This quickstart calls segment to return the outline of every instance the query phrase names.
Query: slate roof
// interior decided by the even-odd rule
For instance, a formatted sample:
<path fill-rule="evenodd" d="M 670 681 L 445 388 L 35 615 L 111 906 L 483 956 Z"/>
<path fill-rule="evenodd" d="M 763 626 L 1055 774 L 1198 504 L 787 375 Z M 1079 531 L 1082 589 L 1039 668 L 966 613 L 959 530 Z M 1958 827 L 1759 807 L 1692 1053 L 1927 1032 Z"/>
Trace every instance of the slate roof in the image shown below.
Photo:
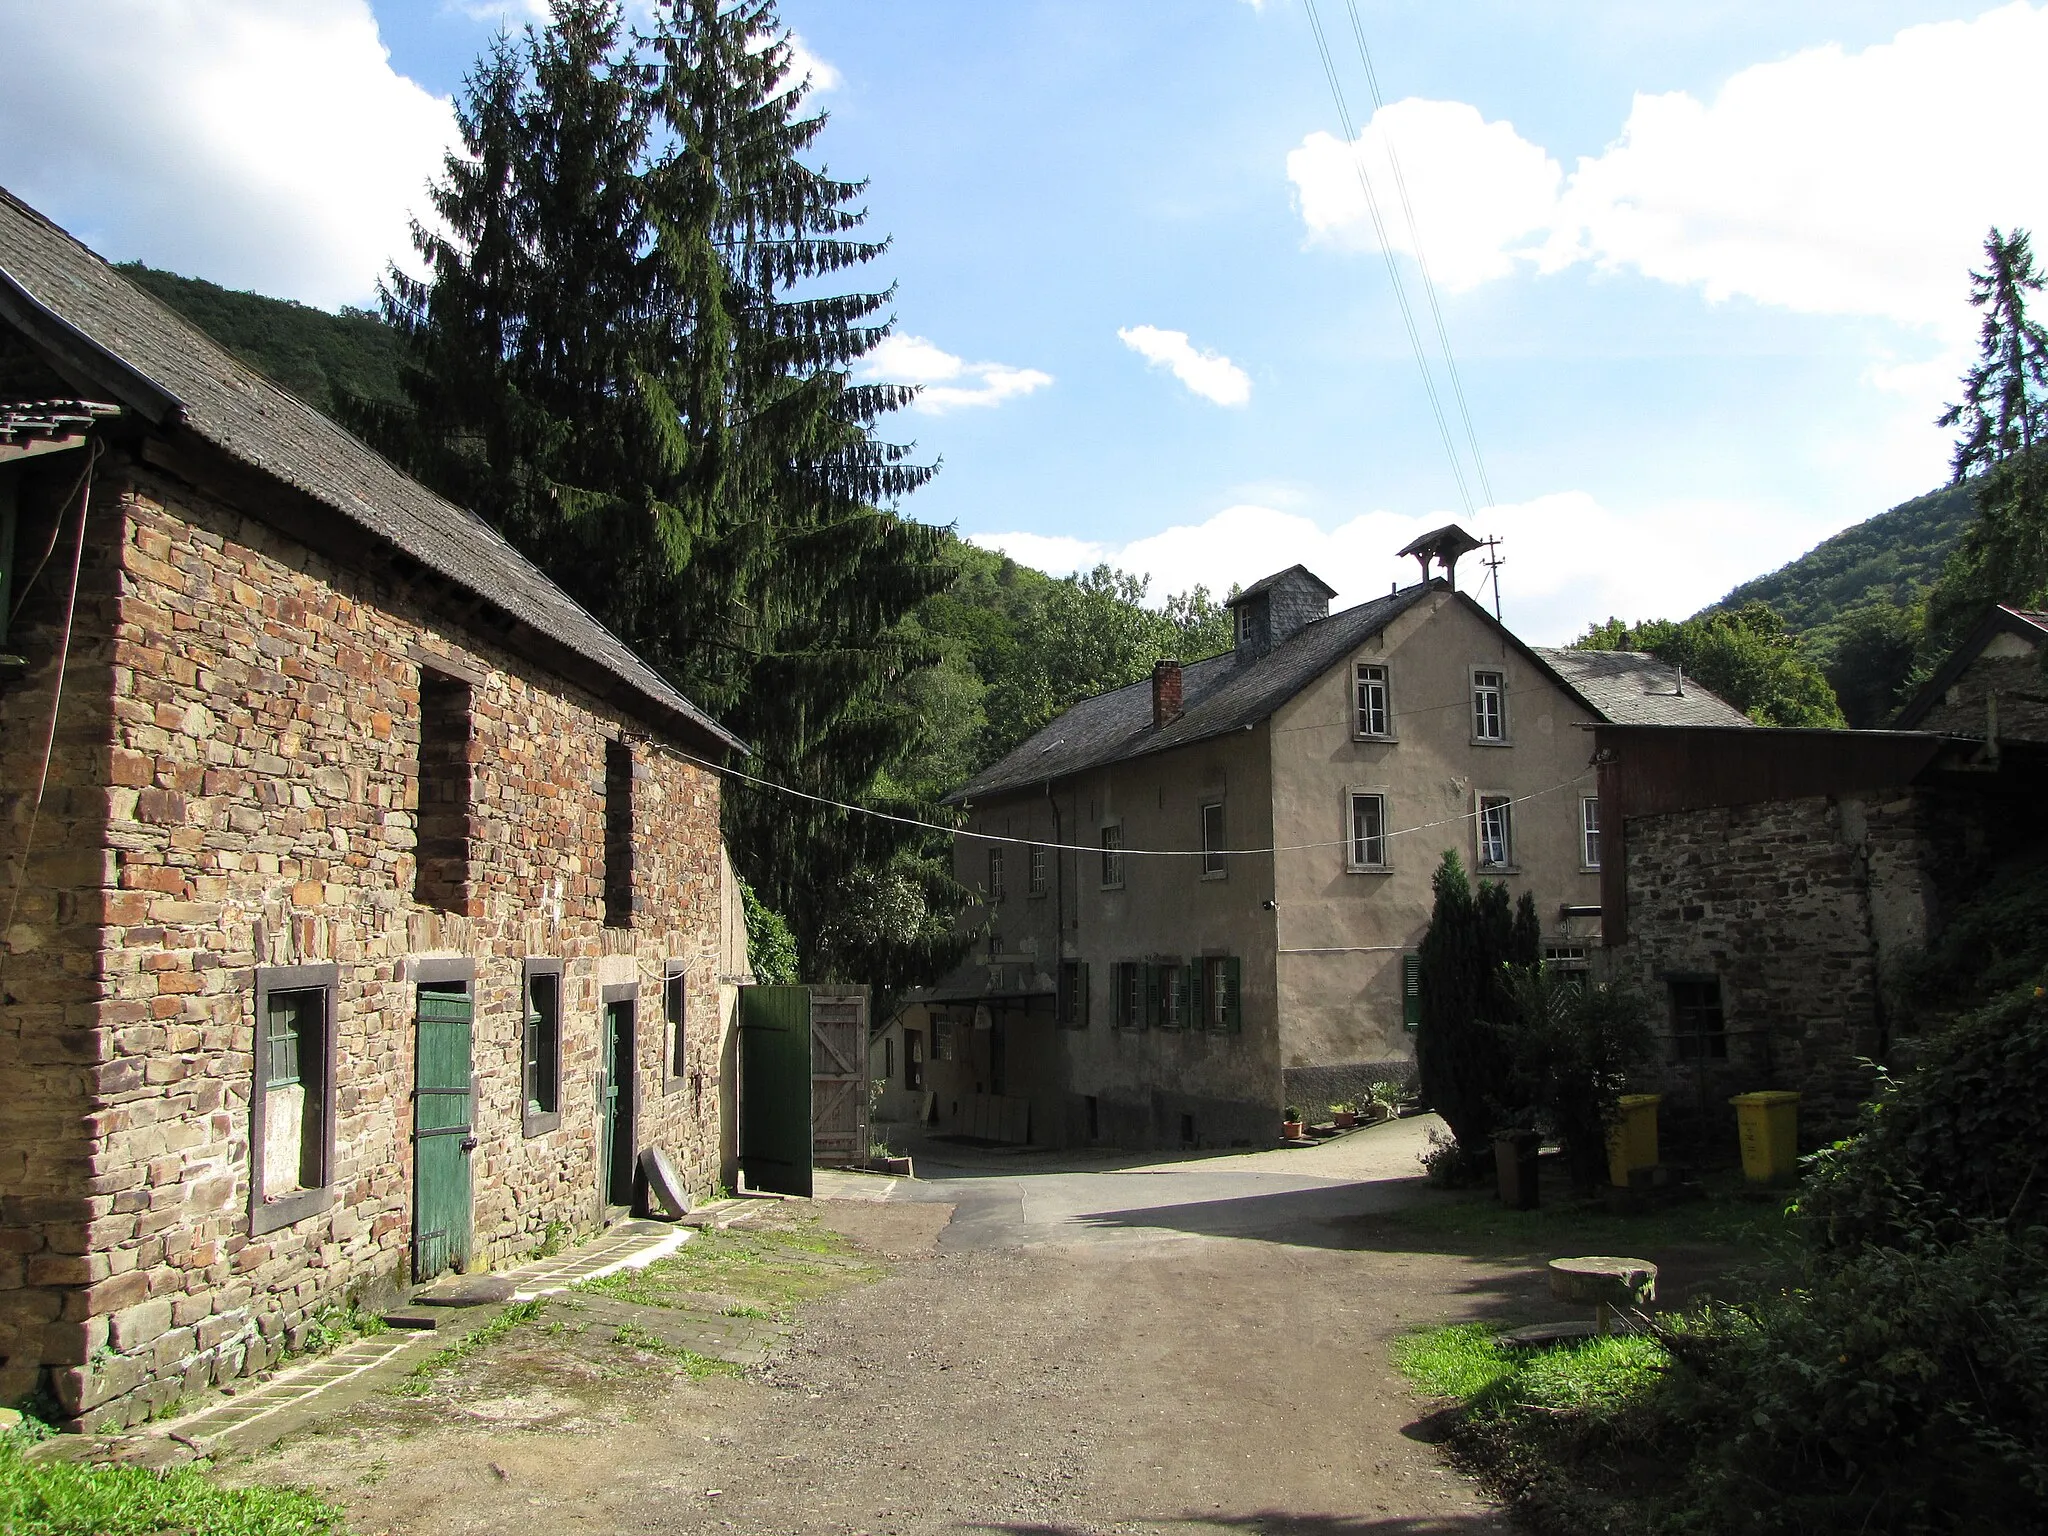
<path fill-rule="evenodd" d="M 288 484 L 604 671 L 656 710 L 656 718 L 679 717 L 725 748 L 743 750 L 745 745 L 682 695 L 476 515 L 428 491 L 323 415 L 249 368 L 44 217 L 0 187 L 0 319 L 14 324 L 67 374 L 80 375 L 158 429 L 190 431 L 228 454 Z"/>
<path fill-rule="evenodd" d="M 1677 669 L 1645 653 L 1534 647 L 1530 648 L 1607 722 L 1624 725 L 1750 726 L 1755 724 L 1739 711 L 1692 680 L 1685 680 L 1681 695 Z"/>
<path fill-rule="evenodd" d="M 1224 606 L 1233 607 L 1264 593 L 1292 577 L 1299 575 L 1315 586 L 1325 598 L 1336 597 L 1336 590 L 1307 570 L 1303 564 L 1298 564 L 1258 580 L 1226 600 Z"/>
<path fill-rule="evenodd" d="M 1154 730 L 1149 678 L 1079 702 L 945 799 L 956 804 L 1035 787 L 1073 774 L 1220 736 L 1261 721 L 1428 593 L 1449 590 L 1441 579 L 1415 585 L 1311 623 L 1265 654 L 1243 664 L 1232 651 L 1183 668 L 1183 715 L 1163 730 Z M 1503 628 L 1505 637 L 1601 719 L 1618 724 L 1753 725 L 1743 714 L 1690 682 L 1683 697 L 1675 695 L 1676 671 L 1644 654 L 1621 652 L 1580 652 L 1526 647 Z M 1463 594 L 1454 594 L 1490 626 L 1499 627 L 1492 616 Z"/>

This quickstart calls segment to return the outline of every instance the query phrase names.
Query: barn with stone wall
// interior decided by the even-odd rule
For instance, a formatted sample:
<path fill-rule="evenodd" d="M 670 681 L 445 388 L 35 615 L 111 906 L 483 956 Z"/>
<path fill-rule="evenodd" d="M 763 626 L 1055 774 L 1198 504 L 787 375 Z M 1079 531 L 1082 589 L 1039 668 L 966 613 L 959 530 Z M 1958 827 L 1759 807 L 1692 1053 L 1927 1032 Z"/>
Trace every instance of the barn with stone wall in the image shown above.
<path fill-rule="evenodd" d="M 734 880 L 720 844 L 718 764 L 737 744 L 477 519 L 407 480 L 332 424 L 235 361 L 30 210 L 0 195 L 0 555 L 15 617 L 0 641 L 0 1219 L 0 1402 L 43 1396 L 75 1428 L 128 1424 L 195 1390 L 271 1363 L 322 1308 L 384 1298 L 442 1272 L 524 1258 L 548 1233 L 590 1233 L 632 1207 L 637 1151 L 659 1146 L 699 1191 L 729 1175 L 729 1022 L 746 962 Z"/>

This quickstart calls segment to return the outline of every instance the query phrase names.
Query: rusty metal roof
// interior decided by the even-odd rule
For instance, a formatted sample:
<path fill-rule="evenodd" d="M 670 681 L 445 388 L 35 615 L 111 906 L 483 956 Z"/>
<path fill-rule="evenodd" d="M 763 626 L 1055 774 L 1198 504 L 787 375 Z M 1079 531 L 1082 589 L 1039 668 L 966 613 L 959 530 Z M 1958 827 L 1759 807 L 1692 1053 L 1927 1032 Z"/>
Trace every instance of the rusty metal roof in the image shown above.
<path fill-rule="evenodd" d="M 13 326 L 62 373 L 88 383 L 162 432 L 188 430 L 220 450 L 307 495 L 547 639 L 606 672 L 661 719 L 681 719 L 724 749 L 744 750 L 744 744 L 674 688 L 478 516 L 422 487 L 331 420 L 247 366 L 43 216 L 0 187 L 0 320 Z"/>

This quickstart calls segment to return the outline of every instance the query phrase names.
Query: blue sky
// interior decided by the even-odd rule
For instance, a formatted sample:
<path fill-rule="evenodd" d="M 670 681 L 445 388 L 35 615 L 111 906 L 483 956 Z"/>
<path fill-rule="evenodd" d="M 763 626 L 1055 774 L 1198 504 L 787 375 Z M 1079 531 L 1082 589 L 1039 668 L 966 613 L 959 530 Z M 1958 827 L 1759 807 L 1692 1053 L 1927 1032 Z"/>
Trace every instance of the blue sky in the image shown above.
<path fill-rule="evenodd" d="M 781 13 L 816 66 L 831 169 L 871 179 L 872 226 L 895 240 L 875 276 L 896 283 L 899 335 L 879 363 L 928 392 L 894 427 L 946 467 L 908 509 L 1054 571 L 1103 558 L 1153 574 L 1155 596 L 1202 581 L 1217 589 L 1302 559 L 1354 600 L 1408 575 L 1391 553 L 1415 532 L 1451 518 L 1505 538 L 1507 618 L 1534 641 L 1562 640 L 1596 617 L 1678 614 L 1943 478 L 1947 436 L 1932 423 L 1972 345 L 1965 273 L 1988 224 L 2040 224 L 2048 189 L 2032 160 L 2034 83 L 2048 73 L 2048 9 L 1926 3 L 1357 3 L 1387 107 L 1374 118 L 1345 0 L 1317 0 L 1364 143 L 1344 144 L 1301 0 L 784 0 Z M 447 95 L 511 7 L 375 0 L 82 0 L 68 8 L 0 1 L 0 180 L 105 252 L 324 305 L 363 300 L 447 134 Z M 1415 246 L 1430 265 L 1494 497 L 1461 500 L 1357 187 L 1362 162 L 1393 224 L 1397 268 L 1434 351 Z M 1393 193 L 1390 143 L 1411 197 L 1416 241 Z"/>

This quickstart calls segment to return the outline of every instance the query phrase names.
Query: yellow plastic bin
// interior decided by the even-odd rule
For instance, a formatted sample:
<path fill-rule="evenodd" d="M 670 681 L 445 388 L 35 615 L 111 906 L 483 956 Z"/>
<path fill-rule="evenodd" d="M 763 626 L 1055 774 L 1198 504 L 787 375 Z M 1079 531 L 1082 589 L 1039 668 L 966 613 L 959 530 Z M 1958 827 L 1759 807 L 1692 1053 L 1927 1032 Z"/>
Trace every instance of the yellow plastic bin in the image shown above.
<path fill-rule="evenodd" d="M 1797 1181 L 1797 1117 L 1800 1094 L 1789 1091 L 1761 1091 L 1735 1095 L 1729 1101 L 1737 1110 L 1742 1161 L 1746 1179 L 1754 1184 L 1783 1185 Z"/>
<path fill-rule="evenodd" d="M 1658 1094 L 1622 1095 L 1619 1101 L 1620 1116 L 1609 1132 L 1608 1144 L 1610 1176 L 1615 1187 L 1628 1188 L 1632 1169 L 1655 1167 L 1659 1161 L 1658 1140 L 1658 1108 L 1662 1096 Z"/>

